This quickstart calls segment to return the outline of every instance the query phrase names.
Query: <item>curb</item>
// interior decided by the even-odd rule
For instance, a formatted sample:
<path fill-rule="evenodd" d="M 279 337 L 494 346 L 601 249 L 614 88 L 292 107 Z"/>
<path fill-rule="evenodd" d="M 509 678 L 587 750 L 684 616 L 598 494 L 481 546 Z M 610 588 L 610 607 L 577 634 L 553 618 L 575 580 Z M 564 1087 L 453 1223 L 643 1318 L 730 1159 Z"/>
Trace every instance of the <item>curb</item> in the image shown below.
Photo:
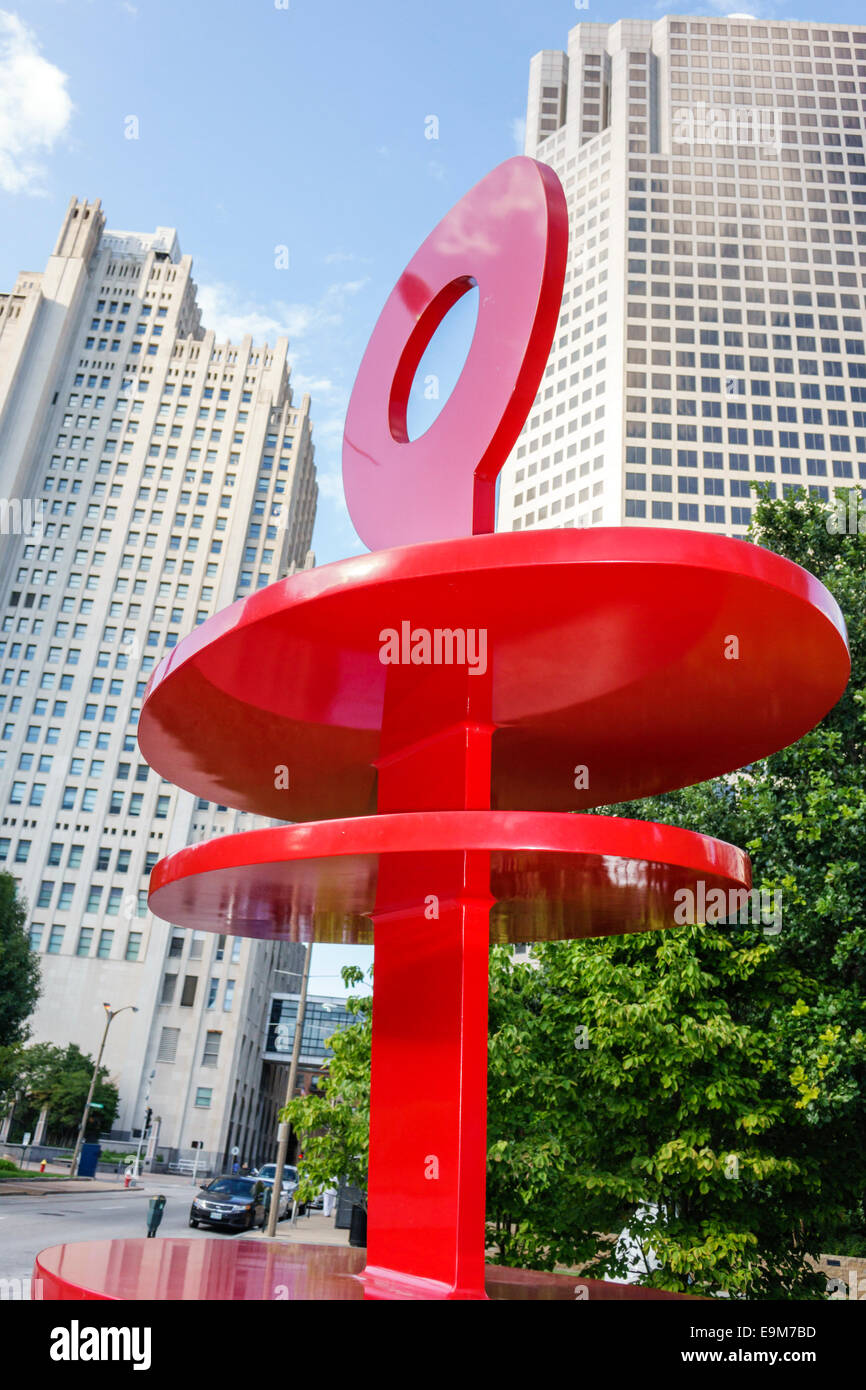
<path fill-rule="evenodd" d="M 44 1181 L 23 1179 L 0 1182 L 0 1197 L 9 1196 L 56 1194 L 75 1192 L 91 1192 L 98 1193 L 125 1191 L 122 1183 L 110 1183 L 93 1181 L 86 1179 L 59 1179 L 53 1178 Z"/>

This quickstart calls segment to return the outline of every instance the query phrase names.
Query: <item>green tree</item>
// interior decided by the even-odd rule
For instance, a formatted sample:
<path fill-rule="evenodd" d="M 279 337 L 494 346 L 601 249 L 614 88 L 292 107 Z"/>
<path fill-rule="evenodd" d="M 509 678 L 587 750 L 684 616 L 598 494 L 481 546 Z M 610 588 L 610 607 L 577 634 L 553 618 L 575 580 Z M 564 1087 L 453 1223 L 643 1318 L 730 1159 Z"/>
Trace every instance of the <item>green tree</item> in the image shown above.
<path fill-rule="evenodd" d="M 794 1000 L 788 996 L 760 1020 L 767 1030 L 771 1066 L 790 1133 L 798 1132 L 820 1174 L 820 1229 L 814 1238 L 827 1248 L 835 1241 L 850 1246 L 852 1233 L 866 1255 L 866 1108 L 864 1104 L 864 1031 L 866 1027 L 866 730 L 866 515 L 861 514 L 862 531 L 837 533 L 826 504 L 800 491 L 780 502 L 770 499 L 766 488 L 760 488 L 751 539 L 809 569 L 833 594 L 846 617 L 852 661 L 851 679 L 840 701 L 819 726 L 792 745 L 733 779 L 722 779 L 619 810 L 649 819 L 671 821 L 742 844 L 752 856 L 755 885 L 782 898 L 782 930 L 771 941 L 777 959 L 800 983 Z"/>
<path fill-rule="evenodd" d="M 73 1142 L 79 1127 L 94 1067 L 94 1059 L 73 1043 L 60 1047 L 50 1043 L 37 1043 L 22 1049 L 19 1053 L 16 1070 L 15 1087 L 25 1098 L 21 1113 L 26 1127 L 30 1127 L 41 1109 L 47 1106 L 49 1130 L 54 1142 L 62 1144 Z M 119 1109 L 119 1091 L 109 1079 L 108 1069 L 101 1065 L 93 1098 L 102 1109 L 91 1112 L 86 1135 L 92 1139 L 112 1125 Z"/>
<path fill-rule="evenodd" d="M 21 1048 L 29 1033 L 27 1022 L 35 1006 L 39 994 L 40 974 L 37 956 L 30 950 L 26 927 L 27 913 L 26 904 L 19 894 L 14 878 L 6 872 L 0 872 L 0 1116 L 4 1115 L 12 1104 Z"/>
<path fill-rule="evenodd" d="M 26 928 L 27 914 L 26 905 L 18 892 L 14 878 L 6 872 L 0 872 L 0 1048 L 10 1048 L 25 1041 L 29 1033 L 27 1022 L 35 1006 L 39 993 L 40 972 L 37 958 L 30 949 Z"/>
<path fill-rule="evenodd" d="M 585 1261 L 589 1271 L 621 1277 L 627 1272 L 623 1246 L 611 1237 L 623 1229 L 648 1258 L 641 1282 L 667 1288 L 761 1298 L 818 1296 L 822 1286 L 810 1263 L 823 1250 L 856 1248 L 864 1230 L 863 1195 L 866 1185 L 864 982 L 866 931 L 866 757 L 864 753 L 864 684 L 866 677 L 866 533 L 835 534 L 825 504 L 800 492 L 777 503 L 762 489 L 750 539 L 805 566 L 829 587 L 847 618 L 853 673 L 844 696 L 821 724 L 794 745 L 739 774 L 605 811 L 686 826 L 740 844 L 751 853 L 756 887 L 781 896 L 782 924 L 674 927 L 646 935 L 556 944 L 539 948 L 534 980 L 494 955 L 491 998 L 490 1163 L 489 1205 L 503 1262 Z M 578 1028 L 587 1045 L 568 1054 Z"/>
<path fill-rule="evenodd" d="M 757 939 L 753 930 L 690 926 L 632 936 L 543 945 L 536 950 L 535 965 L 515 965 L 501 947 L 492 955 L 488 1211 L 500 1262 L 542 1268 L 576 1264 L 589 1274 L 623 1278 L 637 1272 L 642 1283 L 667 1289 L 758 1298 L 812 1296 L 821 1288 L 806 1259 L 833 1210 L 821 1185 L 821 1152 L 774 1073 L 770 1024 L 777 1007 L 793 1006 L 802 984 L 771 942 Z"/>
<path fill-rule="evenodd" d="M 299 1167 L 299 1200 L 308 1201 L 338 1178 L 366 1192 L 368 1165 L 371 1019 L 372 999 L 368 996 L 349 997 L 346 1007 L 356 1021 L 327 1039 L 332 1052 L 326 1080 L 317 1092 L 290 1102 L 280 1113 L 280 1119 L 291 1123 L 300 1137 L 303 1157 Z M 361 984 L 365 973 L 357 967 L 343 967 L 342 978 L 347 988 Z"/>

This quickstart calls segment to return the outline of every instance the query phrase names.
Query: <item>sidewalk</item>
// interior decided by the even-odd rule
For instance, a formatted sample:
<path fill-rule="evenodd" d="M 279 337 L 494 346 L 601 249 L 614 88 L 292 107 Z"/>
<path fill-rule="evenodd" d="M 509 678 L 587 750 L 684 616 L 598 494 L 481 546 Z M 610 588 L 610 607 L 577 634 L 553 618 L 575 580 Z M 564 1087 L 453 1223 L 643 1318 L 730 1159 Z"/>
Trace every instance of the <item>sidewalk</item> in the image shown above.
<path fill-rule="evenodd" d="M 275 1240 L 282 1243 L 295 1244 L 315 1244 L 339 1246 L 348 1246 L 349 1230 L 335 1229 L 333 1216 L 327 1218 L 320 1212 L 313 1212 L 308 1216 L 300 1216 L 294 1228 L 288 1219 L 278 1223 Z M 258 1230 L 244 1235 L 244 1239 L 268 1239 L 267 1234 Z"/>
<path fill-rule="evenodd" d="M 115 1180 L 106 1179 L 68 1178 L 64 1179 L 53 1175 L 38 1175 L 0 1180 L 0 1198 L 7 1196 L 39 1196 L 46 1194 L 85 1192 L 115 1192 L 124 1190 L 122 1177 Z"/>

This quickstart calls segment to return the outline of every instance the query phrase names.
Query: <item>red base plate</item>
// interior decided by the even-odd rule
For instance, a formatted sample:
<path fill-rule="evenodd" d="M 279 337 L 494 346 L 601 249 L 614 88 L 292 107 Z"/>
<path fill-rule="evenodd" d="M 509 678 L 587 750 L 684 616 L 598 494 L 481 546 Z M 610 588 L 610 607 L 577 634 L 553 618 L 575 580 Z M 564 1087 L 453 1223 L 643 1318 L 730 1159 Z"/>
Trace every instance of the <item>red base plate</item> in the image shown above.
<path fill-rule="evenodd" d="M 363 1301 L 371 1298 L 362 1278 L 367 1252 L 349 1247 L 316 1245 L 290 1246 L 282 1243 L 219 1238 L 200 1240 L 177 1237 L 131 1238 L 60 1245 L 44 1249 L 36 1258 L 33 1280 L 40 1280 L 43 1300 L 190 1301 Z M 688 1296 L 623 1284 L 585 1279 L 577 1276 L 491 1266 L 486 1267 L 486 1296 L 495 1301 L 670 1300 Z"/>

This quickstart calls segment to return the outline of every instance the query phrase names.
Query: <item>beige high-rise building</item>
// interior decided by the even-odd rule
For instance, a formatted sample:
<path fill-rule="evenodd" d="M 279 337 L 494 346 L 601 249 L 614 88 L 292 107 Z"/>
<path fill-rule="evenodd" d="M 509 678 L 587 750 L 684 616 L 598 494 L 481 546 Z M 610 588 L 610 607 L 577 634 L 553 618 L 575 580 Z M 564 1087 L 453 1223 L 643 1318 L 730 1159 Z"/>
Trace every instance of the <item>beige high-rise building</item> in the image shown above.
<path fill-rule="evenodd" d="M 798 484 L 827 499 L 835 487 L 863 487 L 866 479 L 866 152 L 866 26 L 678 15 L 651 21 L 576 24 L 568 36 L 568 51 L 542 51 L 531 60 L 525 150 L 557 170 L 568 198 L 571 238 L 561 317 L 545 375 L 526 426 L 501 476 L 499 529 L 632 524 L 690 528 L 743 536 L 753 511 L 752 479 L 768 484 L 777 497 Z"/>
<path fill-rule="evenodd" d="M 138 1006 L 113 1021 L 105 1061 L 122 1097 L 116 1131 L 137 1131 L 147 1102 L 160 1119 L 159 1144 L 186 1154 L 193 1139 L 218 1163 L 236 1144 L 249 1162 L 272 1129 L 276 1100 L 274 1067 L 262 1061 L 271 991 L 292 986 L 273 974 L 298 967 L 297 948 L 180 930 L 155 919 L 147 909 L 148 873 L 157 859 L 191 841 L 265 823 L 181 792 L 148 768 L 137 747 L 136 727 L 148 674 L 185 633 L 233 600 L 313 562 L 310 548 L 317 496 L 309 396 L 294 400 L 284 338 L 271 347 L 217 342 L 201 325 L 191 262 L 168 227 L 146 234 L 106 231 L 100 204 L 72 200 L 44 272 L 24 272 L 0 306 L 0 866 L 15 874 L 30 905 L 30 941 L 41 962 L 43 992 L 34 1021 L 34 1040 L 76 1044 L 96 1055 L 104 1023 L 103 1003 Z"/>

